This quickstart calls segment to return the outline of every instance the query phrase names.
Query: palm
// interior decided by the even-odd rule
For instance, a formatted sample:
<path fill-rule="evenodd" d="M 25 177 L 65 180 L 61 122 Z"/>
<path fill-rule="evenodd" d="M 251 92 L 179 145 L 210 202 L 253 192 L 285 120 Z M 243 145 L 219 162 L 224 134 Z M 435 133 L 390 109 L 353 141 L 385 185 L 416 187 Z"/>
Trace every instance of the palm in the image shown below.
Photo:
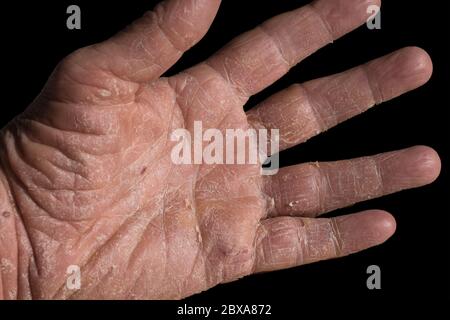
<path fill-rule="evenodd" d="M 57 117 L 77 119 L 75 128 L 60 128 L 61 140 L 55 150 L 33 149 L 32 158 L 56 159 L 62 151 L 68 153 L 73 163 L 83 163 L 69 178 L 65 173 L 69 170 L 57 164 L 51 184 L 58 192 L 44 191 L 39 195 L 44 207 L 49 203 L 55 208 L 46 208 L 45 214 L 60 221 L 56 228 L 37 226 L 38 233 L 50 234 L 61 233 L 60 246 L 53 254 L 61 264 L 54 264 L 48 271 L 43 264 L 51 263 L 44 257 L 36 256 L 38 269 L 36 276 L 38 296 L 47 297 L 72 294 L 66 287 L 66 277 L 50 282 L 41 274 L 46 270 L 51 277 L 64 276 L 68 264 L 82 266 L 83 282 L 88 283 L 77 295 L 84 297 L 92 296 L 117 297 L 180 297 L 249 273 L 252 267 L 252 248 L 258 221 L 266 211 L 261 185 L 260 167 L 256 165 L 174 165 L 171 159 L 171 151 L 175 143 L 170 138 L 170 132 L 177 128 L 191 128 L 193 120 L 201 120 L 212 128 L 248 128 L 248 123 L 242 105 L 228 98 L 220 105 L 211 100 L 204 107 L 210 108 L 207 113 L 191 93 L 199 83 L 217 83 L 207 95 L 228 97 L 227 89 L 211 71 L 200 77 L 192 78 L 185 74 L 179 79 L 162 79 L 140 89 L 131 101 L 111 100 L 109 94 L 99 94 L 94 102 L 83 103 L 76 100 L 63 102 L 44 93 L 17 122 L 25 130 L 54 130 L 48 127 Z M 64 86 L 65 73 L 70 74 L 77 64 L 70 59 L 54 73 L 51 81 L 58 78 L 58 85 Z M 95 70 L 85 70 L 92 82 L 102 81 Z M 67 95 L 84 90 L 75 80 Z M 113 295 L 97 287 L 118 288 Z M 37 235 L 36 243 L 49 241 Z M 88 88 L 87 92 L 95 95 L 97 89 Z M 181 82 L 193 84 L 180 89 Z M 112 76 L 107 82 L 121 82 Z M 208 112 L 216 116 L 212 119 L 207 119 Z M 28 214 L 35 216 L 37 211 L 33 210 Z M 228 105 L 231 110 L 221 110 Z M 91 119 L 84 124 L 81 119 Z M 55 196 L 62 201 L 55 203 Z"/>
<path fill-rule="evenodd" d="M 336 163 L 325 163 L 317 166 L 306 164 L 283 169 L 274 177 L 260 176 L 260 165 L 175 165 L 170 156 L 175 143 L 170 139 L 171 131 L 183 127 L 192 132 L 194 121 L 202 121 L 203 129 L 246 129 L 250 127 L 281 128 L 281 149 L 288 148 L 384 99 L 391 98 L 423 83 L 429 75 L 428 60 L 418 49 L 407 49 L 402 53 L 407 59 L 399 68 L 408 68 L 416 61 L 424 62 L 414 75 L 398 81 L 395 88 L 383 88 L 382 77 L 393 77 L 388 71 L 397 60 L 396 55 L 380 59 L 366 67 L 372 86 L 364 86 L 365 74 L 359 69 L 288 89 L 246 114 L 242 109 L 249 96 L 269 85 L 315 48 L 286 48 L 276 40 L 293 17 L 287 16 L 243 36 L 206 62 L 170 78 L 157 78 L 191 45 L 205 32 L 218 6 L 218 1 L 172 0 L 157 15 L 162 32 L 155 27 L 155 16 L 149 15 L 125 32 L 106 42 L 83 49 L 66 58 L 53 74 L 43 92 L 23 114 L 4 131 L 8 176 L 27 240 L 23 246 L 31 258 L 23 261 L 29 274 L 17 295 L 21 297 L 174 298 L 183 297 L 255 272 L 278 269 L 347 254 L 384 241 L 392 232 L 392 219 L 384 213 L 373 212 L 334 219 L 311 219 L 320 214 L 364 199 L 431 182 L 439 170 L 435 154 L 423 148 Z M 68 265 L 81 266 L 82 289 L 72 290 L 66 286 Z M 298 110 L 313 99 L 320 108 L 319 97 L 329 99 L 325 111 Z M 397 179 L 380 179 L 384 169 L 397 171 Z M 174 3 L 190 9 L 177 12 L 183 19 L 170 19 L 172 12 L 179 9 Z M 360 86 L 353 97 L 342 82 Z M 351 28 L 364 21 L 360 13 L 355 13 Z M 274 106 L 283 108 L 286 118 L 270 111 Z M 414 176 L 399 167 L 413 167 L 420 172 Z M 322 45 L 324 31 L 317 30 L 317 46 Z M 315 10 L 325 12 L 328 7 L 319 0 Z M 203 7 L 200 14 L 188 5 L 196 2 Z M 309 11 L 301 9 L 290 14 L 309 16 Z M 429 160 L 424 168 L 416 159 Z M 349 30 L 336 30 L 336 37 Z M 148 33 L 152 43 L 141 37 Z M 196 22 L 192 24 L 182 22 L 189 19 Z M 330 107 L 335 109 L 331 118 Z"/>

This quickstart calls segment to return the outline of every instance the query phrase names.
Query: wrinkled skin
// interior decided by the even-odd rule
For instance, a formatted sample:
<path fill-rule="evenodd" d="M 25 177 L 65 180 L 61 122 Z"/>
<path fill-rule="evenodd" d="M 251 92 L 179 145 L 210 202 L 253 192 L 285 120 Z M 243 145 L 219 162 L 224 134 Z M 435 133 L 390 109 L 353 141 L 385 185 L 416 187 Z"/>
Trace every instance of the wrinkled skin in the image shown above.
<path fill-rule="evenodd" d="M 206 33 L 219 7 L 219 0 L 168 0 L 127 29 L 105 42 L 78 50 L 63 60 L 53 73 L 42 92 L 26 111 L 1 131 L 0 233 L 1 297 L 7 299 L 42 298 L 105 298 L 148 299 L 181 298 L 256 272 L 271 271 L 349 254 L 382 243 L 395 231 L 395 219 L 386 212 L 374 210 L 331 219 L 317 218 L 320 214 L 364 200 L 432 182 L 439 175 L 440 163 L 437 154 L 428 147 L 415 147 L 395 152 L 338 162 L 303 164 L 282 169 L 275 176 L 261 176 L 259 165 L 175 165 L 169 156 L 174 143 L 168 138 L 177 127 L 192 130 L 194 120 L 203 120 L 203 128 L 280 128 L 281 149 L 292 147 L 378 103 L 396 97 L 425 83 L 431 75 L 431 60 L 422 49 L 407 48 L 343 73 L 293 86 L 271 97 L 245 114 L 243 107 L 249 97 L 267 87 L 310 54 L 365 22 L 369 4 L 380 4 L 374 0 L 318 0 L 307 6 L 274 18 L 236 39 L 207 61 L 169 78 L 159 77 Z M 81 288 L 73 291 L 66 286 L 67 269 L 71 264 L 81 267 Z"/>

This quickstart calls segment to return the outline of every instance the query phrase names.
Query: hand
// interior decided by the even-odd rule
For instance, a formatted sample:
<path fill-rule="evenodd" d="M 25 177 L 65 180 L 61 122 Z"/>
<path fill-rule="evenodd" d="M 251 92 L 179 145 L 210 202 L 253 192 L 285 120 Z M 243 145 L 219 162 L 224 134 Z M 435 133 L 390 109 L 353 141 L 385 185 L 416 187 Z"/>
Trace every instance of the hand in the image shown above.
<path fill-rule="evenodd" d="M 1 207 L 0 224 L 1 284 L 3 298 L 181 298 L 250 274 L 292 267 L 320 260 L 343 256 L 384 242 L 395 231 L 395 220 L 389 213 L 375 210 L 329 219 L 317 218 L 320 214 L 361 201 L 432 182 L 439 174 L 441 164 L 436 153 L 425 146 L 356 159 L 327 163 L 307 163 L 281 169 L 275 176 L 261 176 L 260 165 L 175 165 L 169 156 L 175 143 L 169 138 L 177 127 L 192 131 L 194 121 L 202 121 L 203 129 L 250 128 L 280 128 L 280 149 L 290 148 L 371 107 L 422 85 L 431 77 L 432 65 L 429 56 L 419 48 L 406 48 L 340 74 L 288 87 L 246 113 L 242 109 L 250 97 L 272 84 L 296 64 L 320 48 L 366 22 L 368 5 L 379 4 L 377 0 L 318 0 L 309 5 L 273 18 L 234 40 L 206 61 L 169 78 L 160 76 L 206 33 L 219 7 L 219 0 L 167 0 L 124 31 L 104 42 L 80 49 L 63 60 L 55 70 L 42 92 L 25 112 L 3 129 L 1 137 Z M 81 268 L 81 286 L 78 291 L 66 287 L 67 269 L 71 264 Z"/>

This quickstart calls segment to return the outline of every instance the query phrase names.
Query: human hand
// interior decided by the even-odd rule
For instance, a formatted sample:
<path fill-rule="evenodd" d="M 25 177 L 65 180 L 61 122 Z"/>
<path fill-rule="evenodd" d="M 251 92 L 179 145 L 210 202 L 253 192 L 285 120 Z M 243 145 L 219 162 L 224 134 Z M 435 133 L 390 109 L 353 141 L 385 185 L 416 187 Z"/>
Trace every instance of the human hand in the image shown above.
<path fill-rule="evenodd" d="M 160 76 L 206 33 L 219 7 L 219 0 L 169 0 L 116 36 L 102 43 L 80 49 L 63 60 L 53 73 L 42 92 L 26 111 L 2 130 L 0 244 L 1 265 L 0 296 L 4 298 L 107 298 L 148 299 L 181 298 L 256 272 L 265 272 L 346 255 L 382 243 L 395 231 L 395 220 L 389 213 L 375 210 L 330 219 L 316 218 L 321 214 L 361 201 L 432 182 L 439 174 L 441 164 L 436 153 L 425 146 L 363 158 L 329 163 L 305 164 L 283 168 L 274 176 L 261 176 L 260 165 L 211 165 L 205 164 L 175 165 L 170 157 L 174 142 L 169 138 L 174 129 L 185 128 L 192 132 L 194 121 L 202 121 L 203 129 L 280 129 L 280 149 L 288 149 L 377 104 L 400 95 L 425 83 L 431 75 L 432 68 L 429 56 L 419 48 L 406 48 L 343 73 L 293 86 L 271 97 L 245 114 L 243 107 L 249 97 L 269 86 L 308 55 L 366 22 L 368 5 L 379 3 L 374 0 L 318 0 L 307 6 L 276 17 L 236 39 L 208 60 L 169 78 Z M 66 286 L 67 268 L 70 264 L 81 267 L 81 288 L 73 291 Z"/>

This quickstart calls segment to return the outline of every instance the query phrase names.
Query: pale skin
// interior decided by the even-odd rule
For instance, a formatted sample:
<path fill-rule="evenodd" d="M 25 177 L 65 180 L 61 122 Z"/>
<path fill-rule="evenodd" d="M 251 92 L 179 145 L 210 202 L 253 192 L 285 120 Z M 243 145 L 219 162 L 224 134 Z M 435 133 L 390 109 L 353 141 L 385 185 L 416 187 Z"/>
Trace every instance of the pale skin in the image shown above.
<path fill-rule="evenodd" d="M 55 70 L 42 92 L 25 112 L 3 129 L 1 134 L 0 235 L 0 297 L 4 299 L 47 299 L 58 298 L 163 299 L 182 298 L 253 273 L 272 271 L 347 255 L 382 243 L 395 232 L 395 220 L 388 212 L 372 210 L 334 218 L 319 218 L 321 214 L 368 199 L 430 183 L 440 174 L 440 159 L 434 150 L 423 146 L 361 158 L 327 163 L 308 163 L 282 168 L 275 176 L 261 176 L 259 165 L 174 165 L 169 153 L 174 144 L 168 137 L 177 127 L 192 130 L 194 121 L 202 120 L 204 128 L 280 128 L 280 149 L 290 148 L 379 103 L 394 98 L 427 82 L 432 72 L 431 59 L 421 48 L 408 47 L 337 75 L 292 85 L 245 113 L 242 109 L 249 97 L 263 90 L 281 77 L 292 67 L 319 49 L 365 23 L 368 5 L 379 4 L 378 0 L 318 0 L 306 6 L 270 19 L 258 27 L 238 37 L 206 61 L 168 78 L 161 75 L 206 33 L 219 8 L 220 0 L 167 0 L 124 31 L 104 42 L 80 49 L 63 60 Z M 66 286 L 67 267 L 75 264 L 81 268 L 81 288 L 73 291 Z"/>

